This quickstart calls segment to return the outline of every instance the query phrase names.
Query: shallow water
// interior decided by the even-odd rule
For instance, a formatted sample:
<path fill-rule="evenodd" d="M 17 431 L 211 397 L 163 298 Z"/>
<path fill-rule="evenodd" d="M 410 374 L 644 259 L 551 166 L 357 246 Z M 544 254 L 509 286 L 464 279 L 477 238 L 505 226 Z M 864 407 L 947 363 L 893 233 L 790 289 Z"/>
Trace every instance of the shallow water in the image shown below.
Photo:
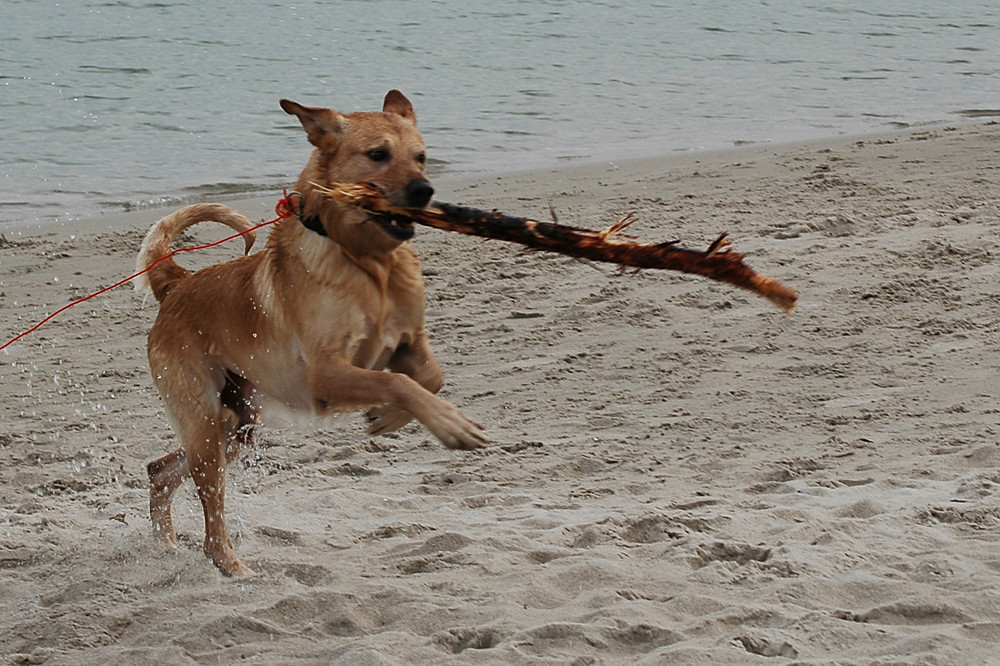
<path fill-rule="evenodd" d="M 0 0 L 3 18 L 0 28 L 0 226 L 37 220 L 69 220 L 103 211 L 199 199 L 206 194 L 276 190 L 293 182 L 309 151 L 300 127 L 276 105 L 281 97 L 345 110 L 376 109 L 388 88 L 401 88 L 414 102 L 436 172 L 499 171 L 579 160 L 597 160 L 870 131 L 1000 114 L 996 83 L 1000 68 L 1000 6 L 984 1 L 944 4 L 918 1 L 716 2 L 627 3 L 584 1 L 442 0 L 418 4 L 399 0 L 195 2 L 164 0 L 49 2 Z"/>

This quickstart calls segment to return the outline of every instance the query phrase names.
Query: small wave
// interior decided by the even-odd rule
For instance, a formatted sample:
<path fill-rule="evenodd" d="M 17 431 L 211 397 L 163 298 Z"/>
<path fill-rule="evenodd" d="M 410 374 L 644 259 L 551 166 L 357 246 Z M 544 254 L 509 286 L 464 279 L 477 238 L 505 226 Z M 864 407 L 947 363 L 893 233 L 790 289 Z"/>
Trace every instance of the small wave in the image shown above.
<path fill-rule="evenodd" d="M 965 109 L 953 112 L 956 114 L 965 117 L 972 118 L 995 117 L 1000 116 L 1000 109 Z"/>
<path fill-rule="evenodd" d="M 137 35 L 133 36 L 108 36 L 86 37 L 78 35 L 60 34 L 54 35 L 43 35 L 36 38 L 40 40 L 51 41 L 59 41 L 74 44 L 88 44 L 114 42 L 143 40 L 147 37 Z"/>
<path fill-rule="evenodd" d="M 110 8 L 121 7 L 131 9 L 160 9 L 169 8 L 177 6 L 183 6 L 183 3 L 154 2 L 144 3 L 137 3 L 117 1 L 118 2 L 106 2 L 97 6 Z"/>
<path fill-rule="evenodd" d="M 215 196 L 238 195 L 250 193 L 281 189 L 286 183 L 281 185 L 252 183 L 222 183 L 206 184 L 187 187 L 181 191 L 192 196 Z"/>
<path fill-rule="evenodd" d="M 151 129 L 172 132 L 187 133 L 190 131 L 180 126 L 149 122 L 145 122 L 140 124 Z"/>
<path fill-rule="evenodd" d="M 83 95 L 77 95 L 68 99 L 83 99 L 88 100 L 111 101 L 129 101 L 131 98 L 127 96 L 113 96 L 89 94 L 85 94 Z"/>
<path fill-rule="evenodd" d="M 117 208 L 124 212 L 132 212 L 152 208 L 165 207 L 169 205 L 180 205 L 185 201 L 179 197 L 163 196 L 144 200 L 114 201 L 105 201 L 101 202 L 103 208 L 112 209 Z"/>
<path fill-rule="evenodd" d="M 117 67 L 93 65 L 80 65 L 77 69 L 81 71 L 101 74 L 106 73 L 144 74 L 151 74 L 151 70 L 147 68 L 121 67 Z"/>

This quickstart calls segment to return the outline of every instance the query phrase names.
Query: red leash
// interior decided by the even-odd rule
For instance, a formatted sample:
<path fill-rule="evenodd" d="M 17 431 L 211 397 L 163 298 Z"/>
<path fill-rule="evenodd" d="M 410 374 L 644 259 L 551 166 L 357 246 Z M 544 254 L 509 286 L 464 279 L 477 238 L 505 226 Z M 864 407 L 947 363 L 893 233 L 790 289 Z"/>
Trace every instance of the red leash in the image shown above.
<path fill-rule="evenodd" d="M 148 272 L 161 261 L 168 259 L 179 253 L 207 249 L 237 238 L 246 234 L 277 222 L 293 215 L 293 205 L 290 199 L 290 195 L 286 192 L 275 208 L 276 218 L 267 222 L 263 222 L 246 230 L 207 244 L 197 246 L 178 248 L 159 258 L 143 270 L 89 295 L 72 302 L 51 313 L 34 326 L 11 339 L 0 347 L 0 351 L 4 350 L 15 342 L 35 331 L 62 312 L 118 287 Z"/>

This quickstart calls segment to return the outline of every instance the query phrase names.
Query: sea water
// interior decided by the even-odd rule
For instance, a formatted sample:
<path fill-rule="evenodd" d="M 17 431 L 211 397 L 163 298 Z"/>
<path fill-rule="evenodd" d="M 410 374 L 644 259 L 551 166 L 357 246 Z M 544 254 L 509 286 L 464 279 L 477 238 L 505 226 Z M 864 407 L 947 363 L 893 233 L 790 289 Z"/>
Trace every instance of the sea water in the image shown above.
<path fill-rule="evenodd" d="M 403 90 L 412 100 L 429 150 L 432 173 L 491 172 L 730 146 L 735 144 L 813 138 L 1000 115 L 1000 1 L 968 0 L 946 3 L 923 0 L 691 0 L 627 2 L 584 0 L 303 0 L 297 3 L 260 0 L 0 0 L 0 229 L 18 222 L 71 220 L 105 211 L 195 200 L 211 195 L 277 190 L 292 184 L 310 152 L 300 125 L 277 106 L 280 98 L 343 110 L 376 110 L 390 87 Z"/>

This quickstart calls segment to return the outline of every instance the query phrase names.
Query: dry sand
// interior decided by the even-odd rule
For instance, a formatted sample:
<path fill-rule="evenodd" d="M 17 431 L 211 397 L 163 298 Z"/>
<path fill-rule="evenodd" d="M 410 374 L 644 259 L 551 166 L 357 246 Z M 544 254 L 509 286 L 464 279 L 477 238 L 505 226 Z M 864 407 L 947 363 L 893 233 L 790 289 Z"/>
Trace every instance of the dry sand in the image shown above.
<path fill-rule="evenodd" d="M 190 483 L 178 495 L 180 552 L 164 552 L 151 540 L 144 463 L 175 445 L 146 367 L 143 344 L 156 308 L 125 287 L 69 311 L 0 356 L 0 656 L 14 663 L 510 664 L 727 663 L 1000 664 L 1000 278 L 1000 124 L 992 123 L 784 146 L 761 146 L 614 165 L 606 164 L 439 183 L 439 199 L 545 217 L 550 200 L 565 223 L 600 229 L 627 211 L 639 212 L 638 236 L 701 248 L 726 229 L 750 265 L 801 290 L 800 306 L 791 317 L 752 295 L 697 278 L 654 271 L 634 273 L 422 228 L 414 242 L 427 272 L 429 329 L 448 378 L 444 394 L 484 425 L 494 445 L 473 454 L 445 450 L 417 425 L 387 438 L 369 439 L 357 414 L 322 423 L 275 421 L 230 478 L 229 512 L 239 553 L 260 575 L 248 580 L 226 580 L 201 553 L 201 511 Z M 64 303 L 128 275 L 140 240 L 159 210 L 7 234 L 0 241 L 0 326 L 5 340 Z M 237 243 L 181 261 L 189 265 L 238 255 Z M 238 204 L 249 215 L 268 218 L 273 199 Z M 197 238 L 220 238 L 220 230 L 204 224 Z"/>

